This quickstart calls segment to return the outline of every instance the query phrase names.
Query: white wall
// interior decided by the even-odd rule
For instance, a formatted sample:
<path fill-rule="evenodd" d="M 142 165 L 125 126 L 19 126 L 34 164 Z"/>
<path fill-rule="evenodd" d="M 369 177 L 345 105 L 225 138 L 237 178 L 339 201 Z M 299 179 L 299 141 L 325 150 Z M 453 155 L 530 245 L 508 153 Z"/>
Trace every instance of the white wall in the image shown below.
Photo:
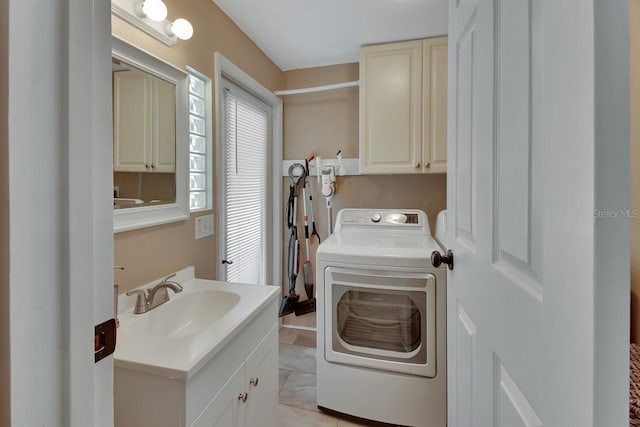
<path fill-rule="evenodd" d="M 63 391 L 62 326 L 62 267 L 57 255 L 61 253 L 62 214 L 61 210 L 62 180 L 63 118 L 61 106 L 65 97 L 61 83 L 64 77 L 63 56 L 64 1 L 10 0 L 9 5 L 9 155 L 10 258 L 11 372 L 11 404 L 12 426 L 53 426 L 63 424 L 63 409 L 60 399 Z"/>
<path fill-rule="evenodd" d="M 8 202 L 9 198 L 8 191 L 9 187 L 8 174 L 8 120 L 7 113 L 8 77 L 8 2 L 0 2 L 0 200 L 4 201 L 0 206 L 0 378 L 7 379 L 10 375 L 9 344 L 9 206 Z M 10 425 L 10 384 L 8 380 L 0 381 L 0 425 L 6 426 Z"/>
<path fill-rule="evenodd" d="M 111 191 L 110 76 L 110 3 L 103 0 L 11 0 L 1 4 L 8 7 L 8 34 L 8 62 L 8 97 L 2 97 L 8 104 L 8 127 L 8 194 L 8 237 L 3 228 L 2 256 L 9 249 L 9 299 L 9 311 L 10 376 L 2 376 L 2 385 L 9 384 L 11 397 L 11 426 L 113 426 L 111 385 L 112 363 L 108 358 L 94 369 L 92 336 L 94 323 L 112 317 L 112 214 L 108 195 Z M 7 189 L 7 180 L 0 175 L 0 191 Z M 0 228 L 7 223 L 0 210 Z M 95 393 L 93 381 L 103 393 Z M 97 404 L 94 396 L 105 401 Z M 1 144 L 0 153 L 7 151 Z M 103 100 L 96 105 L 94 99 Z"/>
<path fill-rule="evenodd" d="M 601 210 L 628 209 L 630 201 L 629 140 L 629 0 L 594 0 L 595 32 L 594 58 L 595 62 L 595 169 L 596 189 L 595 208 Z M 595 366 L 594 426 L 626 425 L 628 421 L 630 294 L 630 236 L 629 219 L 596 219 L 595 238 L 595 311 L 594 326 L 596 343 Z"/>
<path fill-rule="evenodd" d="M 629 16 L 630 22 L 629 26 L 630 34 L 630 143 L 631 209 L 640 210 L 640 0 L 630 0 Z M 631 330 L 631 342 L 640 343 L 640 218 L 631 221 Z"/>

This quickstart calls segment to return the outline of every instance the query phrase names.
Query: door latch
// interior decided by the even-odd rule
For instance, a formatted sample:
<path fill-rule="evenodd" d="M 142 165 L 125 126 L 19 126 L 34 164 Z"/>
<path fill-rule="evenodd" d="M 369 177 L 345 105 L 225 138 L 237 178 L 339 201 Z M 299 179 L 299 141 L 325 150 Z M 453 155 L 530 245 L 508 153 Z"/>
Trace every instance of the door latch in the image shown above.
<path fill-rule="evenodd" d="M 95 327 L 94 344 L 95 363 L 110 355 L 115 351 L 116 341 L 116 323 L 115 319 L 111 319 Z"/>
<path fill-rule="evenodd" d="M 431 257 L 432 265 L 436 268 L 440 267 L 443 263 L 448 265 L 449 270 L 453 270 L 454 266 L 454 261 L 453 252 L 449 249 L 445 255 L 441 255 L 439 251 L 433 251 Z"/>

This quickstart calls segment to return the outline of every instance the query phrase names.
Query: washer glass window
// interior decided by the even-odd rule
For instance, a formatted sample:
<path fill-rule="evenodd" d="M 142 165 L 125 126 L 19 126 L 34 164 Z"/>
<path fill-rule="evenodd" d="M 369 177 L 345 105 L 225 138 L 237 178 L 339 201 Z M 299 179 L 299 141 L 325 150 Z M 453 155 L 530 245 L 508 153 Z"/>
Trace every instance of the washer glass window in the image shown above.
<path fill-rule="evenodd" d="M 351 346 L 405 353 L 412 353 L 421 346 L 421 318 L 420 309 L 409 296 L 373 291 L 349 290 L 343 294 L 337 304 L 337 333 L 342 340 Z"/>

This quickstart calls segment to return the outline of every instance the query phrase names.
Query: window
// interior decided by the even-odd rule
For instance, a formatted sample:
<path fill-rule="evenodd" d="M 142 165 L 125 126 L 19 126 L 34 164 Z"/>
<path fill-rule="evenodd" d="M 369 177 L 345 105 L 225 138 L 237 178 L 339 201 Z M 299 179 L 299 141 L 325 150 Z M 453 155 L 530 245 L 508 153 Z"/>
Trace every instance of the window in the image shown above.
<path fill-rule="evenodd" d="M 222 251 L 225 260 L 230 261 L 224 264 L 224 280 L 232 282 L 262 284 L 272 284 L 272 201 L 273 197 L 272 172 L 272 149 L 273 139 L 271 106 L 227 80 L 223 80 L 223 154 L 221 158 L 223 195 L 220 206 L 222 216 L 224 223 L 221 229 Z"/>
<path fill-rule="evenodd" d="M 235 144 L 228 144 L 230 137 L 236 132 L 231 130 L 231 125 L 239 124 L 249 117 L 255 117 L 259 123 L 260 110 L 268 111 L 270 119 L 268 137 L 269 148 L 264 152 L 255 153 L 249 157 L 241 153 L 247 146 L 244 142 L 243 132 L 238 132 L 238 152 L 239 156 L 238 173 L 244 173 L 249 165 L 252 170 L 252 165 L 243 162 L 255 162 L 266 153 L 268 171 L 263 177 L 264 181 L 258 187 L 266 189 L 267 198 L 262 206 L 264 230 L 268 232 L 267 236 L 254 232 L 247 240 L 253 244 L 257 236 L 261 243 L 260 252 L 267 258 L 254 263 L 259 269 L 255 269 L 252 280 L 257 283 L 282 286 L 282 186 L 278 184 L 282 182 L 282 119 L 283 115 L 282 100 L 218 52 L 214 53 L 216 103 L 219 107 L 216 111 L 216 193 L 216 208 L 218 212 L 218 280 L 227 280 L 234 275 L 229 266 L 237 266 L 246 263 L 235 256 L 229 245 L 228 230 L 230 223 L 227 217 L 227 211 L 233 216 L 243 213 L 228 209 L 227 200 L 236 203 L 227 193 L 231 182 L 225 182 L 226 177 L 232 177 L 229 173 L 235 169 L 235 164 L 229 171 L 225 151 L 233 155 L 235 151 Z M 240 107 L 251 97 L 258 99 L 267 109 L 261 108 L 256 104 L 248 108 Z M 236 101 L 240 115 L 226 117 L 225 112 L 231 113 L 231 109 L 226 109 L 225 104 L 232 106 L 235 114 Z M 240 90 L 230 87 L 226 80 L 231 80 Z M 261 271 L 256 281 L 255 271 Z M 247 110 L 254 112 L 246 115 Z M 246 227 L 241 222 L 239 227 Z M 238 260 L 236 264 L 232 255 Z M 229 87 L 229 92 L 224 89 Z M 247 97 L 247 92 L 252 96 Z M 239 175 L 234 178 L 243 177 Z"/>
<path fill-rule="evenodd" d="M 212 160 L 211 156 L 212 148 L 211 104 L 212 106 L 211 80 L 201 73 L 187 66 L 189 77 L 189 193 L 189 208 L 193 211 L 212 208 Z"/>

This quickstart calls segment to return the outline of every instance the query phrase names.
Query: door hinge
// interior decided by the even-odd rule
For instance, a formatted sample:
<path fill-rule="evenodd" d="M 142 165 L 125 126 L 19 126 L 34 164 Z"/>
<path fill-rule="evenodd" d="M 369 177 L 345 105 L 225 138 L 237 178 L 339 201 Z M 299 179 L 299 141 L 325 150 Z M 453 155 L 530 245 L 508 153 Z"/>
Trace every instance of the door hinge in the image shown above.
<path fill-rule="evenodd" d="M 116 345 L 116 331 L 117 331 L 115 319 L 111 319 L 101 324 L 95 326 L 94 345 L 95 363 L 114 353 Z"/>

